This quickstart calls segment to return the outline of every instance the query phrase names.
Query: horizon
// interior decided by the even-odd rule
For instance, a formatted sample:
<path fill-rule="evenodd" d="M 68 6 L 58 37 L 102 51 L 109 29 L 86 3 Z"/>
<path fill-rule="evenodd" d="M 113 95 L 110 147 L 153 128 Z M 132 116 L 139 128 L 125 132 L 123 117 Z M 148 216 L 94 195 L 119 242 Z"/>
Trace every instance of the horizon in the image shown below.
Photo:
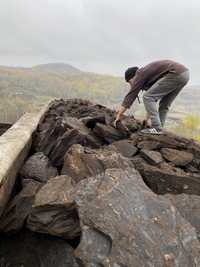
<path fill-rule="evenodd" d="M 111 76 L 119 78 L 123 78 L 123 75 L 121 75 L 121 76 L 114 73 L 96 72 L 88 70 L 85 70 L 78 67 L 70 63 L 59 61 L 57 62 L 49 62 L 36 64 L 27 66 L 23 65 L 0 65 L 0 67 L 15 68 L 21 68 L 25 69 L 30 68 L 30 69 L 38 66 L 47 65 L 58 64 L 62 64 L 70 66 L 77 69 L 78 70 L 82 72 L 91 73 L 100 75 Z M 191 78 L 187 86 L 185 87 L 191 86 L 195 86 L 193 87 L 200 86 L 200 83 L 195 83 L 191 84 Z"/>

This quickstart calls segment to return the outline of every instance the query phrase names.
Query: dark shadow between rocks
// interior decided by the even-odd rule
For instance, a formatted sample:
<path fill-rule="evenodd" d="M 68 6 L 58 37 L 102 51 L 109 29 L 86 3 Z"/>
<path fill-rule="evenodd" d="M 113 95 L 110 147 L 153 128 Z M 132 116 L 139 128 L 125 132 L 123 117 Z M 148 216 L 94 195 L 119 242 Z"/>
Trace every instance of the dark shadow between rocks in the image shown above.
<path fill-rule="evenodd" d="M 69 240 L 67 240 L 68 244 L 69 244 L 75 249 L 79 246 L 81 238 L 81 234 L 80 232 L 80 236 L 77 237 L 73 239 Z"/>
<path fill-rule="evenodd" d="M 104 124 L 106 123 L 105 116 L 100 116 L 102 117 L 90 118 L 91 117 L 87 118 L 83 118 L 82 121 L 85 125 L 86 127 L 92 130 L 94 129 L 97 123 L 101 123 Z"/>
<path fill-rule="evenodd" d="M 22 267 L 20 266 L 28 267 L 57 267 L 79 267 L 82 265 L 78 265 L 73 252 L 73 248 L 69 245 L 67 241 L 59 238 L 43 234 L 39 234 L 26 230 L 24 230 L 17 234 L 12 236 L 1 235 L 0 244 L 0 267 Z"/>

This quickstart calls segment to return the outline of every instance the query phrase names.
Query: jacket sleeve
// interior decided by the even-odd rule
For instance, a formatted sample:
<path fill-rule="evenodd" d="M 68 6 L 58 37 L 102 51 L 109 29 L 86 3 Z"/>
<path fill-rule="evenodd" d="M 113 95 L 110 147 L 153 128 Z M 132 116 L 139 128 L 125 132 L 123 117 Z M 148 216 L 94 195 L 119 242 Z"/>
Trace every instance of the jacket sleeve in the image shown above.
<path fill-rule="evenodd" d="M 132 87 L 128 93 L 125 97 L 122 103 L 122 106 L 128 109 L 128 107 L 129 109 L 137 97 L 139 93 L 143 86 L 143 81 L 140 79 L 136 77 L 134 78 L 136 78 Z"/>

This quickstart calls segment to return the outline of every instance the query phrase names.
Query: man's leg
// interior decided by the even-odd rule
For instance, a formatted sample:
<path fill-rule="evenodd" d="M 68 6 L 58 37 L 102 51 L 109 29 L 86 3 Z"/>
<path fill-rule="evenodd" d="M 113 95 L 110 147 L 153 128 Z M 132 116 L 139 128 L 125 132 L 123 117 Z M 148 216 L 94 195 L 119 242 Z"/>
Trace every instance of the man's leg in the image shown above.
<path fill-rule="evenodd" d="M 170 93 L 162 98 L 159 103 L 159 115 L 162 128 L 163 127 L 164 127 L 167 115 L 167 114 L 172 103 L 183 88 L 185 86 L 189 79 L 189 72 L 187 73 L 184 72 L 184 73 L 180 75 L 180 79 L 179 86 L 174 90 Z"/>
<path fill-rule="evenodd" d="M 164 112 L 164 106 L 161 101 L 161 114 L 162 112 L 161 118 L 158 112 L 156 102 L 161 99 L 168 95 L 174 91 L 178 90 L 178 91 L 186 84 L 189 79 L 189 72 L 185 72 L 182 74 L 178 75 L 171 73 L 168 74 L 156 82 L 148 91 L 144 93 L 143 98 L 144 105 L 148 114 L 149 114 L 151 120 L 152 128 L 161 129 L 162 127 L 161 119 L 165 120 L 164 117 L 166 118 L 167 111 Z M 171 103 L 175 97 L 177 93 L 172 100 Z"/>

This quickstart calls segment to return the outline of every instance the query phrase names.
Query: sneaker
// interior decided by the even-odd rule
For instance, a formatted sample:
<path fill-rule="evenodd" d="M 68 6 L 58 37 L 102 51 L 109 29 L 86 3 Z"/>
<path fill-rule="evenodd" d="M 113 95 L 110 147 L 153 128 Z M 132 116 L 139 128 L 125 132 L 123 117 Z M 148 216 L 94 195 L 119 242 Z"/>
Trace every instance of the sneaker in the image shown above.
<path fill-rule="evenodd" d="M 146 134 L 150 134 L 159 135 L 163 134 L 163 133 L 162 129 L 150 128 L 145 129 L 141 130 L 141 133 Z"/>

